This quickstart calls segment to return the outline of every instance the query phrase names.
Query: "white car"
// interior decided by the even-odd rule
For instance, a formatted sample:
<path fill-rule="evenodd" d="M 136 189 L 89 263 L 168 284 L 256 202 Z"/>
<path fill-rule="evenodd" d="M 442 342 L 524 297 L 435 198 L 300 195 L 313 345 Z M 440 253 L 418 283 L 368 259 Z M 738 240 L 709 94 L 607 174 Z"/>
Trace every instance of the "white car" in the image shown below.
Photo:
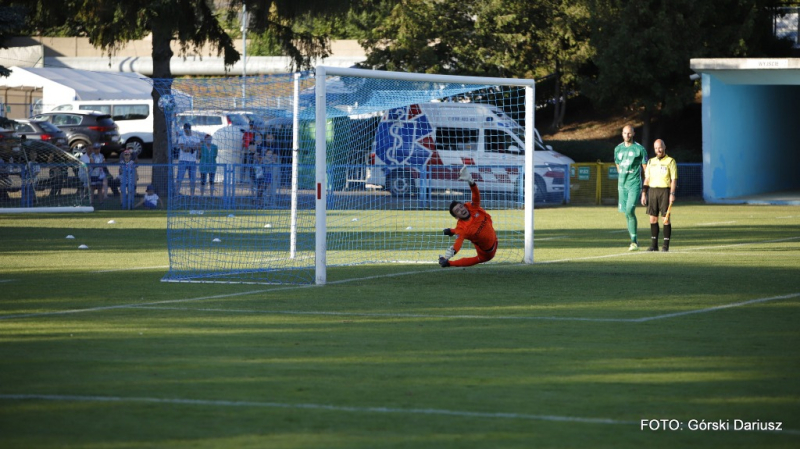
<path fill-rule="evenodd" d="M 235 113 L 220 111 L 196 111 L 176 114 L 176 132 L 182 130 L 185 123 L 191 123 L 193 132 L 213 135 L 218 130 L 228 126 L 236 127 L 244 131 L 249 128 L 249 121 L 245 116 Z"/>

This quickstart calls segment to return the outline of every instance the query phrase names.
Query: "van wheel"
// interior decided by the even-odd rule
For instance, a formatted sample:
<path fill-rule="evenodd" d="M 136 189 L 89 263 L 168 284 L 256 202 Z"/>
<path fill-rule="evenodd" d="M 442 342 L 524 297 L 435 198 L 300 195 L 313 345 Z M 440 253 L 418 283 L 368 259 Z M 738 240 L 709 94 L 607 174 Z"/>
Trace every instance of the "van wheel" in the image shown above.
<path fill-rule="evenodd" d="M 390 174 L 387 182 L 387 186 L 392 196 L 399 197 L 410 197 L 415 193 L 416 189 L 411 171 L 395 171 Z"/>
<path fill-rule="evenodd" d="M 540 176 L 536 175 L 534 181 L 535 186 L 534 187 L 534 202 L 536 203 L 545 202 L 547 198 L 547 192 L 546 185 L 544 181 Z"/>
<path fill-rule="evenodd" d="M 74 140 L 70 145 L 70 150 L 72 154 L 86 153 L 91 146 L 90 142 L 83 140 Z"/>

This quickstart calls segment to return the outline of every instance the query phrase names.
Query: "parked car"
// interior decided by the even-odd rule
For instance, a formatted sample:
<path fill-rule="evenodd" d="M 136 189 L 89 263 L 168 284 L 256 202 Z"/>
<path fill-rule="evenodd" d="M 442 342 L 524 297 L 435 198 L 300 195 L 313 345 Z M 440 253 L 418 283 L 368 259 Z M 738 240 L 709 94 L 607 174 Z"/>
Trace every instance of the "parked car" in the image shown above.
<path fill-rule="evenodd" d="M 4 117 L 0 116 L 0 140 L 9 138 L 18 137 L 14 129 L 15 125 L 15 121 L 8 119 Z"/>
<path fill-rule="evenodd" d="M 82 153 L 95 145 L 100 145 L 102 154 L 107 157 L 114 153 L 119 153 L 122 148 L 118 127 L 110 115 L 91 111 L 65 111 L 63 112 L 47 112 L 35 115 L 32 119 L 49 122 L 66 132 L 70 150 L 73 154 Z"/>
<path fill-rule="evenodd" d="M 193 132 L 213 135 L 218 130 L 228 126 L 232 126 L 237 127 L 244 131 L 249 128 L 249 122 L 248 118 L 241 114 L 222 111 L 196 111 L 177 114 L 176 120 L 176 135 L 182 130 L 185 123 L 191 123 Z"/>
<path fill-rule="evenodd" d="M 23 136 L 28 140 L 38 140 L 52 144 L 63 150 L 69 150 L 69 147 L 66 132 L 49 122 L 42 120 L 16 119 L 15 131 L 18 135 Z"/>
<path fill-rule="evenodd" d="M 140 99 L 138 100 L 110 100 L 74 101 L 56 106 L 48 112 L 80 111 L 91 110 L 110 115 L 119 128 L 121 140 L 125 147 L 133 148 L 134 152 L 152 158 L 153 130 L 153 101 L 149 99 Z"/>

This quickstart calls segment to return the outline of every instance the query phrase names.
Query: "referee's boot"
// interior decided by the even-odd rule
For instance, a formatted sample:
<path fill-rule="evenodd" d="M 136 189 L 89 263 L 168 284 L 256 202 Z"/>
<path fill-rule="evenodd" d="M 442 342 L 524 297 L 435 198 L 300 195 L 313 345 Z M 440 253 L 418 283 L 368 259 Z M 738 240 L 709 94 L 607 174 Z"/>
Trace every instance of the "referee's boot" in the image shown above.
<path fill-rule="evenodd" d="M 670 241 L 667 237 L 667 239 L 664 239 L 663 245 L 661 251 L 664 252 L 669 252 L 669 247 Z"/>

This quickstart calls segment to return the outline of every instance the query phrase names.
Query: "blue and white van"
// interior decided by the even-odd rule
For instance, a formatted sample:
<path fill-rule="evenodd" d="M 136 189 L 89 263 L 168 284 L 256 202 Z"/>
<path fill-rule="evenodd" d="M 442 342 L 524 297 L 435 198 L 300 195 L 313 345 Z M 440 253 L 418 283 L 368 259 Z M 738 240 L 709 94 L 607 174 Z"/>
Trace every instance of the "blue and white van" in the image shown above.
<path fill-rule="evenodd" d="M 524 128 L 498 108 L 491 105 L 471 103 L 424 103 L 393 109 L 386 113 L 379 124 L 369 161 L 367 184 L 387 189 L 393 196 L 408 197 L 416 194 L 423 185 L 431 191 L 465 188 L 457 179 L 460 168 L 465 165 L 471 167 L 471 175 L 479 182 L 482 191 L 513 193 L 523 186 L 520 177 L 524 163 Z M 548 198 L 564 198 L 566 181 L 572 159 L 554 151 L 543 143 L 537 130 L 534 143 L 535 201 L 543 201 Z"/>

